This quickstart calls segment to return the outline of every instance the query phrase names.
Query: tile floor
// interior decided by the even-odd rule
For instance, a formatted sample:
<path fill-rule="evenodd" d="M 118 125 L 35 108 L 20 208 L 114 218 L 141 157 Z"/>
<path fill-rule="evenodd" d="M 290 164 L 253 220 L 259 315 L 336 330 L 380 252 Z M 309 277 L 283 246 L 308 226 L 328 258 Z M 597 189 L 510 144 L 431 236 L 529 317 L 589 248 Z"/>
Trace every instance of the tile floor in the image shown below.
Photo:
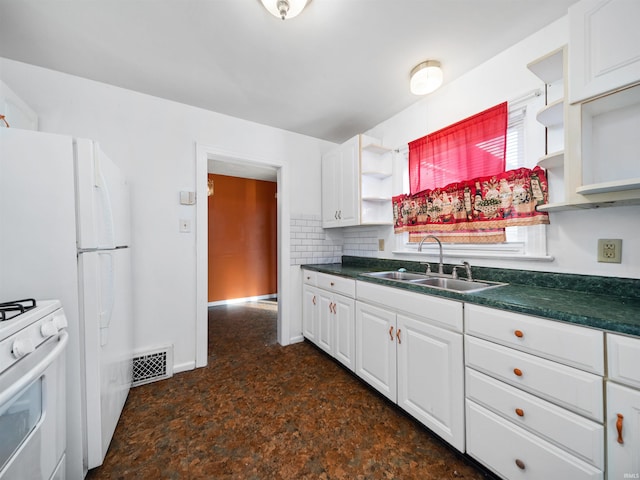
<path fill-rule="evenodd" d="M 276 342 L 276 311 L 272 302 L 256 302 L 234 306 L 214 307 L 209 310 L 209 366 L 178 374 L 171 378 L 132 389 L 103 466 L 90 471 L 87 479 L 274 479 L 480 479 L 493 478 L 445 444 L 308 342 L 282 348 Z"/>

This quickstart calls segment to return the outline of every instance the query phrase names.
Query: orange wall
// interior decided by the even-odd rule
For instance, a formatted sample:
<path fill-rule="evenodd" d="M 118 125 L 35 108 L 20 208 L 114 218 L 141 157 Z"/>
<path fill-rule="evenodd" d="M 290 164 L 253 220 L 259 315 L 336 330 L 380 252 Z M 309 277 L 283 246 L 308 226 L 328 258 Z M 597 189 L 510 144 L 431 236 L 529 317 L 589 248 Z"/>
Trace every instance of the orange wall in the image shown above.
<path fill-rule="evenodd" d="M 277 293 L 277 234 L 276 183 L 272 182 L 209 174 L 208 178 L 214 180 L 214 194 L 208 198 L 208 233 L 209 237 L 208 294 L 209 302 Z"/>

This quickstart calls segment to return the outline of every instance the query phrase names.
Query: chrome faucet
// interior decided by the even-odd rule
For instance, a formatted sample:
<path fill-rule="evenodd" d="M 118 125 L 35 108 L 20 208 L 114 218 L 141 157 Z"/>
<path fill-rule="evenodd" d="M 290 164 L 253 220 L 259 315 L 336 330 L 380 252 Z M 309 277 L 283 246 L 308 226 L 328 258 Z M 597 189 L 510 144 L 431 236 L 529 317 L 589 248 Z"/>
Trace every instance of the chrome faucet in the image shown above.
<path fill-rule="evenodd" d="M 422 252 L 422 246 L 426 239 L 430 238 L 434 240 L 438 243 L 439 247 L 439 258 L 438 273 L 443 275 L 443 253 L 442 244 L 440 240 L 436 236 L 432 235 L 427 235 L 422 238 L 419 244 L 418 248 L 418 252 Z M 428 272 L 430 271 L 430 267 L 428 265 Z"/>
<path fill-rule="evenodd" d="M 473 281 L 472 276 L 471 267 L 469 263 L 470 262 L 465 261 L 459 265 L 455 265 L 453 268 L 452 274 L 452 278 L 456 279 L 458 278 L 457 269 L 457 268 L 462 267 L 464 267 L 466 271 L 466 280 L 469 281 Z"/>

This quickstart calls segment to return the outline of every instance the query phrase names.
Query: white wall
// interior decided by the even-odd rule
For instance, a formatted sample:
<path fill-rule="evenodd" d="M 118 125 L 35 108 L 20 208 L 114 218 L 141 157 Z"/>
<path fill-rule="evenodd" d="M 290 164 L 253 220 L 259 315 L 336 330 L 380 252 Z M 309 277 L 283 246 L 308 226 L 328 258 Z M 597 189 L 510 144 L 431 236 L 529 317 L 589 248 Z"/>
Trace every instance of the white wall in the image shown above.
<path fill-rule="evenodd" d="M 196 142 L 252 158 L 276 159 L 288 168 L 290 190 L 287 195 L 296 213 L 316 215 L 320 214 L 320 154 L 335 145 L 327 142 L 100 83 L 0 58 L 0 76 L 15 92 L 39 114 L 39 130 L 97 140 L 108 155 L 123 169 L 131 184 L 132 197 L 134 304 L 136 349 L 141 350 L 165 344 L 174 344 L 174 362 L 178 370 L 192 367 L 195 360 L 196 300 L 196 260 L 195 207 L 179 205 L 179 190 L 196 191 Z M 299 335 L 301 329 L 295 304 L 292 310 L 291 336 Z M 181 218 L 192 220 L 192 233 L 179 233 L 178 224 Z M 290 278 L 293 287 L 299 279 L 296 265 Z"/>
<path fill-rule="evenodd" d="M 394 148 L 404 146 L 410 141 L 504 101 L 516 98 L 534 89 L 543 87 L 542 82 L 525 67 L 528 63 L 568 43 L 568 18 L 564 17 L 555 22 L 454 81 L 447 83 L 439 90 L 365 133 L 381 139 L 384 145 Z M 579 211 L 551 212 L 547 240 L 548 253 L 554 261 L 534 261 L 486 259 L 473 259 L 472 264 L 493 267 L 624 277 L 629 278 L 640 278 L 640 205 Z M 596 258 L 597 238 L 623 238 L 622 264 L 597 263 Z M 375 256 L 386 258 L 394 258 L 393 250 L 395 242 L 388 240 L 393 237 L 392 229 L 388 228 L 386 237 L 384 232 L 379 232 L 379 238 L 386 238 L 386 251 Z M 403 255 L 401 259 L 421 259 Z M 443 59 L 443 67 L 446 75 L 446 59 Z"/>

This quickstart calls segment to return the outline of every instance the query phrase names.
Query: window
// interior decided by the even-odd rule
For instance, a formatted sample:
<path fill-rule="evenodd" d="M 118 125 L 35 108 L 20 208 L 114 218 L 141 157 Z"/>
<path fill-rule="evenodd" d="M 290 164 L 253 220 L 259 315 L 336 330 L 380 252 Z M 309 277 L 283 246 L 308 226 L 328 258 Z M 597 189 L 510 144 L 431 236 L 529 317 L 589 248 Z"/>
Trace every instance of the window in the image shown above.
<path fill-rule="evenodd" d="M 537 111 L 542 104 L 543 100 L 542 95 L 531 93 L 525 100 L 509 104 L 509 113 L 506 150 L 505 169 L 510 170 L 522 167 L 534 168 L 538 159 L 544 154 L 545 139 L 544 134 L 544 128 L 535 120 L 535 116 L 527 113 Z M 506 227 L 506 242 L 495 244 L 448 244 L 447 255 L 474 258 L 516 257 L 525 259 L 546 259 L 546 225 L 537 225 L 525 227 Z M 396 235 L 396 253 L 416 253 L 417 243 L 409 243 L 409 233 Z M 399 153 L 404 156 L 403 191 L 409 191 L 408 161 L 408 150 Z M 425 244 L 423 250 L 435 249 L 434 245 Z"/>

